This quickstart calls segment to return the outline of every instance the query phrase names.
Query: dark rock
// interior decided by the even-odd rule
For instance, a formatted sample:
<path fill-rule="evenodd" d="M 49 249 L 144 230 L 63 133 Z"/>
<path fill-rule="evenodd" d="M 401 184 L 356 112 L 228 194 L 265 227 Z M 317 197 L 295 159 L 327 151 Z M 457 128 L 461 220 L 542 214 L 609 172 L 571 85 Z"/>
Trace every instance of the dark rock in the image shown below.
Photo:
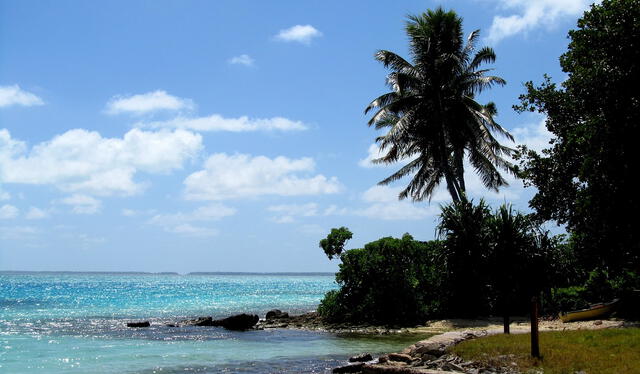
<path fill-rule="evenodd" d="M 390 353 L 388 356 L 389 361 L 393 361 L 400 362 L 410 363 L 413 361 L 413 357 L 409 355 L 405 354 L 397 353 Z"/>
<path fill-rule="evenodd" d="M 363 362 L 370 361 L 373 359 L 371 354 L 367 353 L 364 353 L 359 355 L 353 356 L 349 358 L 349 362 Z"/>
<path fill-rule="evenodd" d="M 127 327 L 134 328 L 150 327 L 150 322 L 148 321 L 143 321 L 139 322 L 131 322 L 127 323 Z"/>
<path fill-rule="evenodd" d="M 363 363 L 359 363 L 357 364 L 347 365 L 342 367 L 334 368 L 331 373 L 357 373 L 361 372 L 364 364 Z"/>
<path fill-rule="evenodd" d="M 283 319 L 288 319 L 290 315 L 286 312 L 282 312 L 281 310 L 275 309 L 268 312 L 267 311 L 265 318 L 266 320 Z"/>
<path fill-rule="evenodd" d="M 182 321 L 182 324 L 186 326 L 214 326 L 212 317 L 208 316 L 209 317 L 200 317 L 196 319 Z"/>
<path fill-rule="evenodd" d="M 237 315 L 218 320 L 212 320 L 212 326 L 218 326 L 223 327 L 230 330 L 247 330 L 253 328 L 258 322 L 260 318 L 256 315 L 250 315 L 245 313 Z"/>

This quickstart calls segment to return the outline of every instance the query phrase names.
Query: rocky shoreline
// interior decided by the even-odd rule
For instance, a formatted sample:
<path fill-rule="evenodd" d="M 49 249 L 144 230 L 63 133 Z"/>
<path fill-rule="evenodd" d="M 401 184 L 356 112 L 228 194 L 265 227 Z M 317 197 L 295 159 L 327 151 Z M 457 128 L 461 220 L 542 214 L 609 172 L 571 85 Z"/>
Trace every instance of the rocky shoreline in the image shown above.
<path fill-rule="evenodd" d="M 241 314 L 217 320 L 209 316 L 185 320 L 175 323 L 164 324 L 169 327 L 198 326 L 217 326 L 232 330 L 299 329 L 337 333 L 380 334 L 435 334 L 429 338 L 418 342 L 400 352 L 385 354 L 375 359 L 367 353 L 351 357 L 346 365 L 333 369 L 333 373 L 356 373 L 369 374 L 373 373 L 426 374 L 514 374 L 519 372 L 513 367 L 488 367 L 476 362 L 464 360 L 448 353 L 450 347 L 466 340 L 502 333 L 501 319 L 495 318 L 469 320 L 457 319 L 430 321 L 423 325 L 413 327 L 377 326 L 364 324 L 326 323 L 315 311 L 291 316 L 286 312 L 275 309 L 268 312 L 263 320 L 256 315 Z M 631 327 L 638 327 L 639 323 L 631 323 L 619 320 L 603 320 L 563 323 L 558 320 L 539 321 L 539 331 L 553 331 Z M 511 334 L 529 333 L 530 326 L 526 318 L 513 318 L 511 325 Z M 149 320 L 126 323 L 130 328 L 150 327 Z"/>
<path fill-rule="evenodd" d="M 511 366 L 489 366 L 473 361 L 466 361 L 459 357 L 448 353 L 449 348 L 466 340 L 498 334 L 502 334 L 503 330 L 489 320 L 441 320 L 426 325 L 446 326 L 466 324 L 473 326 L 464 330 L 448 331 L 418 342 L 398 353 L 390 353 L 374 359 L 369 355 L 362 355 L 350 358 L 350 364 L 333 369 L 333 373 L 343 373 L 382 374 L 386 373 L 413 374 L 519 374 L 514 362 Z M 557 320 L 540 321 L 540 331 L 553 331 L 616 328 L 629 327 L 638 327 L 640 323 L 630 323 L 625 321 L 611 320 L 605 320 L 585 321 L 565 324 Z M 515 322 L 515 324 L 510 333 L 515 334 L 528 333 L 530 328 L 527 322 Z M 364 357 L 365 359 L 359 361 L 357 357 Z M 481 328 L 483 324 L 491 328 Z"/>

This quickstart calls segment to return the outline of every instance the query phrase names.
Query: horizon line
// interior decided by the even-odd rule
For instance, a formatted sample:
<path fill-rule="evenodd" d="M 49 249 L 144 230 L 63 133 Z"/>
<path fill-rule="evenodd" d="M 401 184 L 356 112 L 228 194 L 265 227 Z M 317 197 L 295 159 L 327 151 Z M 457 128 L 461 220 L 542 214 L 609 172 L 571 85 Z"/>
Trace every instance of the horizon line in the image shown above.
<path fill-rule="evenodd" d="M 183 273 L 167 271 L 154 272 L 142 271 L 103 271 L 53 270 L 0 270 L 0 274 L 97 274 L 106 275 L 110 274 L 117 275 L 174 275 L 183 276 L 206 275 L 335 275 L 335 272 L 276 272 L 236 271 L 198 271 Z"/>

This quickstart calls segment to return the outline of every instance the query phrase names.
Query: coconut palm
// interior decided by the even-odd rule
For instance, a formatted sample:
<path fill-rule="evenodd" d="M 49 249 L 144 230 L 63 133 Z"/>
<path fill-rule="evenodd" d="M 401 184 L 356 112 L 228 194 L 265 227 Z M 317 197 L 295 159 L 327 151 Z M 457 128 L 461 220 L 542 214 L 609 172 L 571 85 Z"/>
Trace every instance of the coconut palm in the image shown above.
<path fill-rule="evenodd" d="M 441 8 L 434 11 L 430 10 L 418 16 L 409 16 L 406 31 L 410 39 L 410 52 L 413 64 L 391 51 L 381 50 L 375 54 L 375 58 L 393 71 L 387 76 L 387 83 L 391 90 L 372 101 L 365 110 L 365 114 L 372 110 L 377 109 L 368 124 L 378 129 L 388 129 L 386 134 L 376 139 L 382 155 L 373 162 L 389 164 L 404 160 L 411 161 L 379 184 L 388 184 L 406 176 L 413 175 L 410 183 L 399 195 L 400 200 L 409 197 L 416 201 L 430 198 L 443 179 L 454 201 L 466 200 L 466 189 L 464 178 L 465 157 L 480 176 L 483 183 L 489 189 L 495 190 L 508 184 L 498 170 L 513 171 L 513 166 L 504 157 L 509 155 L 512 149 L 501 145 L 495 137 L 494 132 L 513 140 L 509 133 L 494 121 L 496 110 L 494 103 L 479 104 L 474 96 L 494 85 L 504 85 L 506 81 L 496 76 L 486 75 L 491 69 L 480 69 L 481 65 L 494 62 L 496 57 L 492 48 L 484 47 L 473 54 L 480 31 L 473 31 L 464 44 L 462 34 L 462 20 L 452 11 L 446 12 Z"/>

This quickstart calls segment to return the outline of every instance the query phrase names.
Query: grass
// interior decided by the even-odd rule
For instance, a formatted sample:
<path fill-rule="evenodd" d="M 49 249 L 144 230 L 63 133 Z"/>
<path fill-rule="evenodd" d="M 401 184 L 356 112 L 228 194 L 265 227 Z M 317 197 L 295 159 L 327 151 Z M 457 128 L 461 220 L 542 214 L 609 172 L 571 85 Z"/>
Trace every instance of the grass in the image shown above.
<path fill-rule="evenodd" d="M 640 374 L 640 328 L 628 328 L 626 329 L 616 329 L 544 332 L 540 333 L 540 347 L 541 359 L 534 359 L 530 357 L 530 334 L 496 335 L 464 342 L 452 348 L 451 351 L 465 359 L 479 361 L 492 366 L 517 366 L 522 373 L 573 374 L 580 371 L 590 374 Z"/>

